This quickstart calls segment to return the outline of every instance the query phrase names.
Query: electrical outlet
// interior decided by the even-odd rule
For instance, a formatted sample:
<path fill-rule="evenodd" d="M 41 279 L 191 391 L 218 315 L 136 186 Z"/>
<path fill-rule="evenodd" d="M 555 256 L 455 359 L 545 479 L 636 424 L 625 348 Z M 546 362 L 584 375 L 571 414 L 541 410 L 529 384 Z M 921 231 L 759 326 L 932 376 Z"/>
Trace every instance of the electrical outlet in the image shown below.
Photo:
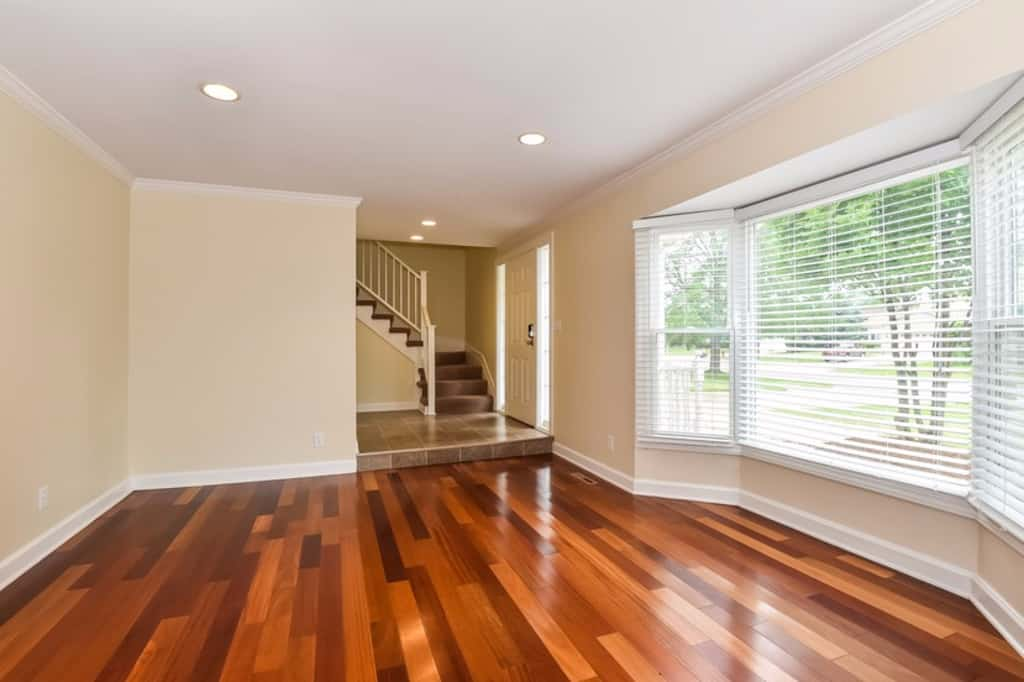
<path fill-rule="evenodd" d="M 37 498 L 37 507 L 39 511 L 46 509 L 48 505 L 48 486 L 43 486 L 38 489 Z"/>
<path fill-rule="evenodd" d="M 325 447 L 325 436 L 324 432 L 316 431 L 313 435 L 313 448 L 321 448 Z"/>
<path fill-rule="evenodd" d="M 608 444 L 608 448 L 609 452 L 615 452 L 615 439 L 614 435 L 609 434 L 607 437 Z"/>

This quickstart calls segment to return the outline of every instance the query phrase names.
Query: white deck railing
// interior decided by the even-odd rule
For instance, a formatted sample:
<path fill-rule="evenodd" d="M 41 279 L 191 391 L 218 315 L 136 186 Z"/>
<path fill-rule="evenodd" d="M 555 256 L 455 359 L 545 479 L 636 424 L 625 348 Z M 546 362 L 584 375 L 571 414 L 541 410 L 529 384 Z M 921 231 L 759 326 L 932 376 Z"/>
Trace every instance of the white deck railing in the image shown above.
<path fill-rule="evenodd" d="M 372 296 L 400 321 L 409 326 L 413 334 L 423 341 L 421 365 L 426 376 L 428 400 L 424 412 L 429 415 L 435 414 L 435 361 L 436 325 L 431 323 L 427 302 L 427 270 L 417 272 L 403 261 L 393 252 L 378 241 L 358 240 L 356 254 L 356 279 L 358 286 Z"/>

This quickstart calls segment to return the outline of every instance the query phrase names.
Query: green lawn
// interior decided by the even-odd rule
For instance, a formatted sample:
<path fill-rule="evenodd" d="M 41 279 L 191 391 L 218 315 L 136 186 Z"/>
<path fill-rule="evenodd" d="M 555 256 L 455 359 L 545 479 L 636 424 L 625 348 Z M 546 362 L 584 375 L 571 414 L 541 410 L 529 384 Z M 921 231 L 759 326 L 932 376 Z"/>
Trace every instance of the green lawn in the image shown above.
<path fill-rule="evenodd" d="M 837 372 L 845 374 L 867 376 L 898 377 L 898 370 L 894 367 L 838 367 Z M 935 368 L 933 362 L 918 362 L 915 367 L 906 367 L 907 376 L 913 376 L 915 369 L 918 378 L 929 379 Z M 970 367 L 959 364 L 952 367 L 950 378 L 957 380 L 970 380 L 972 375 Z"/>
<path fill-rule="evenodd" d="M 706 373 L 702 387 L 702 392 L 728 392 L 730 388 L 729 383 L 729 374 L 720 373 L 712 375 Z"/>
<path fill-rule="evenodd" d="M 824 389 L 831 389 L 835 385 L 824 382 L 800 380 L 784 378 L 778 378 L 760 377 L 757 381 L 764 388 L 771 390 L 785 390 L 789 387 Z"/>
<path fill-rule="evenodd" d="M 798 352 L 788 353 L 784 355 L 764 355 L 759 357 L 758 360 L 763 363 L 814 363 L 823 361 L 822 355 L 820 351 L 814 351 L 810 352 Z"/>
<path fill-rule="evenodd" d="M 878 425 L 878 419 L 872 415 L 877 414 L 890 419 L 895 426 L 899 410 L 895 405 L 875 404 L 862 404 L 847 408 L 839 408 L 823 406 L 799 409 L 788 408 L 776 410 L 777 412 L 805 419 L 828 423 L 862 427 L 869 427 Z M 961 402 L 950 402 L 943 411 L 945 417 L 966 421 L 970 419 L 970 404 Z M 952 448 L 960 448 L 969 445 L 969 438 L 959 433 L 951 434 L 947 431 L 943 436 L 942 445 Z M 922 407 L 916 410 L 911 410 L 907 417 L 910 426 L 914 430 L 916 418 L 928 420 L 933 416 L 932 408 Z M 954 424 L 955 428 L 962 429 L 965 424 Z"/>

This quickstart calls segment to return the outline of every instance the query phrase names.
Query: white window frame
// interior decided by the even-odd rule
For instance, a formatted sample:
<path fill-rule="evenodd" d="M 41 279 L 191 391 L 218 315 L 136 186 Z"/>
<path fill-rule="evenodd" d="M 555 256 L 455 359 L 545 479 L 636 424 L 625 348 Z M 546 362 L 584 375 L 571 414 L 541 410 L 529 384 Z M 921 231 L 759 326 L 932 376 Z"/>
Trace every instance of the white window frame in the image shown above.
<path fill-rule="evenodd" d="M 1015 110 L 1024 105 L 1024 77 L 1021 77 L 960 136 L 960 141 L 965 148 L 969 146 L 973 156 L 972 163 L 983 164 L 985 159 L 979 157 L 982 153 L 987 133 Z M 974 225 L 974 244 L 978 246 L 974 256 L 975 264 L 975 341 L 979 340 L 979 332 L 992 323 L 989 295 L 991 282 L 984 278 L 996 269 L 987 259 L 993 253 L 981 246 L 991 235 L 981 233 L 987 226 L 976 221 Z M 1024 554 L 1024 527 L 1019 520 L 1006 516 L 1002 510 L 994 508 L 984 496 L 977 493 L 973 477 L 969 499 L 981 524 L 1020 552 Z M 984 208 L 978 215 L 984 214 L 985 191 L 979 184 L 979 176 L 972 174 L 972 188 L 974 192 L 974 205 Z M 1002 324 L 1012 326 L 1024 326 L 1024 313 L 1017 309 L 1014 313 L 999 318 Z M 1008 272 L 1018 277 L 1022 274 L 1015 269 L 1017 264 L 1010 262 Z"/>
<path fill-rule="evenodd" d="M 504 413 L 505 407 L 505 355 L 506 345 L 505 332 L 506 328 L 505 307 L 506 267 L 504 263 L 500 263 L 495 267 L 496 289 L 496 354 L 495 399 L 496 403 L 495 410 L 500 413 Z"/>
<path fill-rule="evenodd" d="M 718 331 L 729 337 L 729 370 L 730 382 L 729 403 L 730 415 L 729 434 L 724 436 L 703 436 L 699 434 L 646 434 L 635 437 L 637 444 L 657 448 L 676 447 L 725 454 L 739 454 L 740 449 L 735 439 L 736 427 L 736 407 L 733 379 L 735 371 L 735 328 L 733 312 L 737 303 L 737 288 L 734 283 L 737 246 L 745 239 L 742 224 L 737 221 L 734 210 L 724 210 L 681 215 L 662 216 L 635 221 L 632 227 L 651 231 L 653 235 L 718 230 L 726 231 L 728 238 L 727 261 L 727 281 L 728 291 L 726 317 L 726 326 L 722 328 L 665 328 L 651 331 L 655 333 L 699 333 L 706 334 Z M 649 404 L 654 405 L 656 401 L 649 399 Z"/>
<path fill-rule="evenodd" d="M 681 228 L 706 229 L 730 220 L 739 236 L 730 240 L 730 303 L 729 320 L 733 336 L 737 327 L 737 314 L 745 315 L 748 303 L 741 293 L 747 288 L 741 279 L 742 265 L 746 267 L 748 252 L 748 222 L 778 213 L 786 212 L 833 197 L 862 191 L 869 187 L 913 172 L 924 171 L 946 163 L 959 162 L 966 154 L 959 141 L 955 140 L 936 145 L 767 200 L 735 209 L 652 217 L 634 221 L 633 229 Z M 691 454 L 725 454 L 742 456 L 915 503 L 968 518 L 977 518 L 977 512 L 966 496 L 938 490 L 772 451 L 768 451 L 741 444 L 734 440 L 722 441 L 688 438 L 655 438 L 638 436 L 635 443 L 638 448 L 656 449 Z M 732 385 L 730 392 L 732 432 L 735 437 L 736 393 Z M 730 354 L 730 383 L 735 381 L 736 350 Z M 742 251 L 738 255 L 736 248 L 742 244 Z"/>
<path fill-rule="evenodd" d="M 549 242 L 536 247 L 537 267 L 537 372 L 536 386 L 537 394 L 537 429 L 546 433 L 552 433 L 552 411 L 553 389 L 552 363 L 553 353 L 553 332 L 554 322 L 552 312 L 552 250 Z M 545 322 L 543 312 L 547 313 Z"/>

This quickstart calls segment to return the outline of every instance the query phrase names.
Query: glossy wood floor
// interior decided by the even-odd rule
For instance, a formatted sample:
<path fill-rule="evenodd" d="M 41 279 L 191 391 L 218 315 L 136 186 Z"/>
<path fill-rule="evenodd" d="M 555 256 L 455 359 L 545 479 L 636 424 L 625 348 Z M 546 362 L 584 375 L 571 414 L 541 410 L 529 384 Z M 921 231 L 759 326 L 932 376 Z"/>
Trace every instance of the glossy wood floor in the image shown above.
<path fill-rule="evenodd" d="M 0 595 L 0 680 L 188 680 L 251 680 L 283 682 L 314 680 L 767 680 L 1024 680 L 1024 664 L 969 603 L 735 508 L 632 497 L 602 483 L 587 484 L 569 464 L 543 456 L 304 480 L 134 494 Z"/>

